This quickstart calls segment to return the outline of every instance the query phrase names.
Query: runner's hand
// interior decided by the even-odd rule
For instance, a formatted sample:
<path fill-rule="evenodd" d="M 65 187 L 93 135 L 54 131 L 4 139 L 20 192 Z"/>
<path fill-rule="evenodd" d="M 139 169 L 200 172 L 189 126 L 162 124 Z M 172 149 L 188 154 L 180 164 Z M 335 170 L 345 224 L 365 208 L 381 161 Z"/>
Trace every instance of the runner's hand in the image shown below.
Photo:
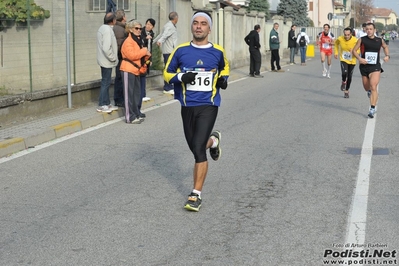
<path fill-rule="evenodd" d="M 218 78 L 216 85 L 218 87 L 224 90 L 227 88 L 228 84 L 227 85 L 227 80 L 223 77 L 219 77 L 221 78 Z"/>
<path fill-rule="evenodd" d="M 181 81 L 186 84 L 188 84 L 194 81 L 195 81 L 195 76 L 199 73 L 190 72 L 186 72 L 188 73 L 183 74 L 181 78 Z"/>

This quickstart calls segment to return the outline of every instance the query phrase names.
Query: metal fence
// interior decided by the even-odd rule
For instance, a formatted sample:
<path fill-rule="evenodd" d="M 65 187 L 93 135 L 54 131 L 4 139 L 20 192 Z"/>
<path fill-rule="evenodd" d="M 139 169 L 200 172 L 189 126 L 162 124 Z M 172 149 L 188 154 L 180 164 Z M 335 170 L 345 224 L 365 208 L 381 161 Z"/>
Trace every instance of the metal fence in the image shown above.
<path fill-rule="evenodd" d="M 67 85 L 67 56 L 66 21 L 69 21 L 71 76 L 71 83 L 76 84 L 101 79 L 100 68 L 97 64 L 96 55 L 96 35 L 98 28 L 102 25 L 105 12 L 104 0 L 92 0 L 70 1 L 69 14 L 66 14 L 65 1 L 59 0 L 55 1 L 35 0 L 37 4 L 50 11 L 50 18 L 42 20 L 29 20 L 29 23 L 21 24 L 9 21 L 6 27 L 0 31 L 0 97 L 16 94 L 30 93 L 40 90 L 52 89 Z M 150 17 L 159 22 L 161 18 L 161 0 L 136 1 L 123 1 L 119 0 L 114 2 L 124 7 L 127 20 L 136 19 L 143 23 Z M 155 31 L 159 32 L 160 23 L 157 23 Z"/>

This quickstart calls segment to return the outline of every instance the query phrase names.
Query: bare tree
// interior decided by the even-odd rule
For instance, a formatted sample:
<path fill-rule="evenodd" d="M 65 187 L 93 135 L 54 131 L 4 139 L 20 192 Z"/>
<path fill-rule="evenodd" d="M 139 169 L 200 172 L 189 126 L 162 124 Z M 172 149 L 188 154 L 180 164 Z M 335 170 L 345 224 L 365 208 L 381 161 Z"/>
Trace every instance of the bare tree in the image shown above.
<path fill-rule="evenodd" d="M 368 21 L 371 21 L 372 14 L 374 6 L 373 0 L 356 0 L 352 1 L 352 9 L 353 11 L 352 16 L 355 20 L 355 25 L 359 26 L 360 25 Z"/>

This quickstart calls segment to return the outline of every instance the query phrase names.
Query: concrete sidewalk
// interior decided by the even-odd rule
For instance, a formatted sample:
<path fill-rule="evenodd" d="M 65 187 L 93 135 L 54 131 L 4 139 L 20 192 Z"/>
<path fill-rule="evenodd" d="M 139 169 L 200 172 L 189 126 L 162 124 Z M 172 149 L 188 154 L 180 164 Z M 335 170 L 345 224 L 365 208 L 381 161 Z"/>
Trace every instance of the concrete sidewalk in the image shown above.
<path fill-rule="evenodd" d="M 4 157 L 23 150 L 35 147 L 35 146 L 55 139 L 72 133 L 77 132 L 120 117 L 124 117 L 124 113 L 122 108 L 109 114 L 96 112 L 97 103 L 91 102 L 87 106 L 63 110 L 54 114 L 16 125 L 9 126 L 0 129 L 0 158 Z M 147 90 L 147 95 L 151 100 L 142 104 L 142 111 L 145 112 L 148 108 L 173 100 L 173 95 L 163 94 L 162 88 L 152 89 Z M 245 66 L 243 67 L 231 70 L 229 80 L 236 80 L 241 78 L 248 77 L 249 67 Z"/>

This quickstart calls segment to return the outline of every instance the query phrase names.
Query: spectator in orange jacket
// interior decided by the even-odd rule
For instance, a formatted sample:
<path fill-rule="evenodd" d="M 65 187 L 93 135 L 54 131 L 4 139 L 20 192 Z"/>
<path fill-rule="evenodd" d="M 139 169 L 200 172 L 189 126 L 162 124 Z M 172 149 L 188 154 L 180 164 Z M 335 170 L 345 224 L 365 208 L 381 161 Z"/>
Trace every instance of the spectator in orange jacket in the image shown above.
<path fill-rule="evenodd" d="M 125 113 L 126 123 L 139 124 L 144 121 L 144 117 L 140 116 L 140 112 L 138 107 L 141 101 L 141 94 L 140 75 L 146 73 L 148 67 L 146 63 L 151 54 L 146 47 L 143 47 L 143 41 L 141 38 L 141 32 L 143 28 L 141 23 L 133 20 L 126 23 L 126 31 L 129 35 L 124 42 L 121 49 L 122 59 L 121 67 L 120 68 L 123 81 L 123 86 L 125 105 Z"/>

